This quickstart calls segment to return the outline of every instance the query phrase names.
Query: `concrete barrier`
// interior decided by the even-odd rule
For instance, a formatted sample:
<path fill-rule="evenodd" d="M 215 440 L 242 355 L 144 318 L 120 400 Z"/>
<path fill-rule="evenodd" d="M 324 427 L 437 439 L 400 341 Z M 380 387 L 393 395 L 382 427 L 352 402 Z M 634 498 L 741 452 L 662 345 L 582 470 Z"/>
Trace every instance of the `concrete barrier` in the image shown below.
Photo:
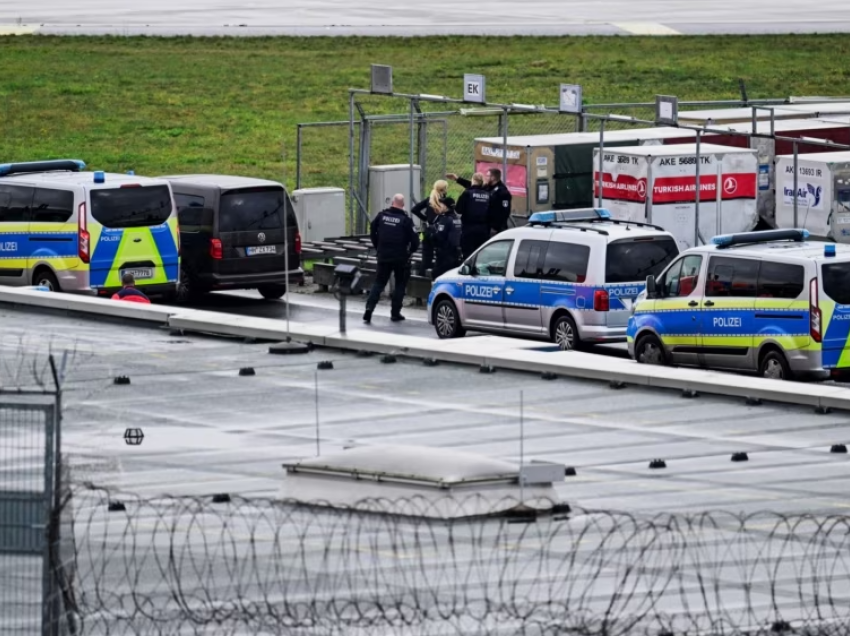
<path fill-rule="evenodd" d="M 350 350 L 363 350 L 479 366 L 485 365 L 524 372 L 547 373 L 599 381 L 615 381 L 642 387 L 696 391 L 700 393 L 746 398 L 831 409 L 850 410 L 850 389 L 834 385 L 795 383 L 696 369 L 647 366 L 630 361 L 586 353 L 553 351 L 546 343 L 494 336 L 482 336 L 453 340 L 439 340 L 358 328 L 342 334 L 333 326 L 317 326 L 291 321 L 289 332 L 294 339 L 312 343 L 316 346 Z M 283 341 L 287 335 L 285 321 L 176 307 L 149 306 L 67 294 L 55 294 L 24 288 L 0 287 L 0 305 L 63 311 L 95 317 L 102 316 L 160 325 L 189 332 L 277 341 Z"/>

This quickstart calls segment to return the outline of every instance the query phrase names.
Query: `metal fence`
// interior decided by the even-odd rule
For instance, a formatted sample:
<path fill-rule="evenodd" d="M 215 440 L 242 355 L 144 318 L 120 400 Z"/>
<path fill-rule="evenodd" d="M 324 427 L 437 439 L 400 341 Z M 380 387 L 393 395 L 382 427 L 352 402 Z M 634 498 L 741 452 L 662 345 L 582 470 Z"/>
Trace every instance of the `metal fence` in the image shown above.
<path fill-rule="evenodd" d="M 50 634 L 57 627 L 56 598 L 50 574 L 51 553 L 50 516 L 55 505 L 58 416 L 57 404 L 53 398 L 42 396 L 34 396 L 13 398 L 0 392 L 0 633 L 17 635 Z"/>
<path fill-rule="evenodd" d="M 533 106 L 477 105 L 419 99 L 414 96 L 378 95 L 352 91 L 351 121 L 299 123 L 296 159 L 296 187 L 344 186 L 349 192 L 349 231 L 364 232 L 369 213 L 369 166 L 415 163 L 421 167 L 420 177 L 413 190 L 419 192 L 419 199 L 426 197 L 433 182 L 450 172 L 468 176 L 475 166 L 475 139 L 534 135 L 546 135 L 600 130 L 598 115 L 626 116 L 651 121 L 655 119 L 655 102 L 586 105 L 579 115 L 558 112 L 557 107 Z M 774 106 L 788 102 L 787 97 L 756 100 L 684 101 L 678 104 L 687 109 Z M 625 121 L 609 120 L 605 130 L 627 129 L 636 125 Z"/>
<path fill-rule="evenodd" d="M 361 502 L 358 509 L 332 509 L 272 500 L 233 498 L 217 503 L 210 497 L 141 498 L 88 486 L 74 491 L 73 516 L 76 538 L 76 600 L 83 634 L 454 634 L 577 634 L 607 636 L 675 634 L 845 634 L 850 628 L 850 516 L 715 513 L 646 515 L 579 509 L 538 518 L 487 517 L 441 520 L 418 515 L 415 510 L 430 511 L 432 502 L 415 499 Z M 457 509 L 477 509 L 480 503 L 473 498 L 454 500 Z M 400 504 L 412 514 L 402 517 L 380 512 Z"/>

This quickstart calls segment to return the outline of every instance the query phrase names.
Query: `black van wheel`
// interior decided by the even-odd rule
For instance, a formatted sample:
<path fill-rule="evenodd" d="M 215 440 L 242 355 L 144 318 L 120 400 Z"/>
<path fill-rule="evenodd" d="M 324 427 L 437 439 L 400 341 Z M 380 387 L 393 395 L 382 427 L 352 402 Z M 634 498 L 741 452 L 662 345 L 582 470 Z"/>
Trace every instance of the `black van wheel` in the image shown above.
<path fill-rule="evenodd" d="M 553 342 L 558 345 L 562 351 L 577 350 L 581 349 L 581 343 L 578 337 L 578 333 L 576 325 L 573 319 L 568 315 L 565 314 L 558 317 L 552 326 L 551 335 Z"/>
<path fill-rule="evenodd" d="M 771 349 L 761 355 L 759 365 L 759 376 L 764 378 L 782 380 L 788 380 L 792 379 L 792 373 L 784 355 L 779 350 Z"/>
<path fill-rule="evenodd" d="M 455 304 L 451 300 L 445 299 L 441 299 L 436 305 L 433 310 L 433 321 L 437 335 L 441 339 L 447 339 L 463 337 L 466 331 L 461 324 L 460 318 Z"/>
<path fill-rule="evenodd" d="M 194 278 L 186 268 L 181 267 L 179 277 L 179 281 L 173 296 L 173 300 L 178 303 L 188 303 L 197 300 L 201 292 Z"/>
<path fill-rule="evenodd" d="M 61 291 L 60 287 L 56 278 L 51 271 L 45 268 L 37 270 L 33 278 L 33 285 L 47 287 L 52 292 L 56 292 Z"/>
<path fill-rule="evenodd" d="M 258 288 L 259 293 L 267 300 L 279 300 L 287 293 L 287 285 L 265 285 Z"/>
<path fill-rule="evenodd" d="M 637 341 L 635 347 L 635 359 L 638 363 L 656 365 L 667 365 L 666 356 L 662 345 L 659 339 L 655 335 L 648 334 L 640 337 Z"/>

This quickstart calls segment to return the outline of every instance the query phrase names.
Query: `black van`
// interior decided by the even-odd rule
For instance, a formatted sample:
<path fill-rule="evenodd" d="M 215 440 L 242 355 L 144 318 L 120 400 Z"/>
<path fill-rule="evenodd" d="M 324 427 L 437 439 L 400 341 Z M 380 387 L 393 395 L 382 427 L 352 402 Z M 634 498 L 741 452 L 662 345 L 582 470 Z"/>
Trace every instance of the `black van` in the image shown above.
<path fill-rule="evenodd" d="M 288 283 L 301 283 L 304 275 L 300 260 L 301 246 L 300 234 L 290 198 L 282 184 L 260 179 L 221 175 L 182 175 L 161 177 L 171 183 L 178 214 L 182 255 L 178 300 L 186 301 L 206 292 L 217 290 L 257 289 L 265 299 L 280 299 L 286 292 Z M 284 236 L 284 214 L 288 235 Z M 286 250 L 288 250 L 288 273 L 286 269 Z"/>

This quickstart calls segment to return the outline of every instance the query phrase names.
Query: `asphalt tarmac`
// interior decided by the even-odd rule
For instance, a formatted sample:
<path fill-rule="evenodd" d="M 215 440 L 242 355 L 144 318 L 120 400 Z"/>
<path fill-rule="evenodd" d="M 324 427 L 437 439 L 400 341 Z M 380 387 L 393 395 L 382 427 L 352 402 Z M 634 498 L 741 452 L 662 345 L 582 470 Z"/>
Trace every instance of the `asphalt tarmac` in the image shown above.
<path fill-rule="evenodd" d="M 9 2 L 0 4 L 0 32 L 39 32 L 51 34 L 180 35 L 304 35 L 394 35 L 419 36 L 443 34 L 486 35 L 641 35 L 847 32 L 850 28 L 850 4 L 841 0 L 825 0 L 812 4 L 801 0 L 689 2 L 685 0 L 651 0 L 639 3 L 627 0 L 590 3 L 577 0 L 533 0 L 521 3 L 497 0 L 477 5 L 440 0 L 422 3 L 405 0 L 388 5 L 378 0 L 314 0 L 308 3 L 291 0 L 256 0 L 244 4 L 219 0 L 189 0 L 179 3 L 156 0 L 140 3 L 133 0 L 81 0 L 71 3 L 43 0 L 36 3 L 22 4 Z"/>

